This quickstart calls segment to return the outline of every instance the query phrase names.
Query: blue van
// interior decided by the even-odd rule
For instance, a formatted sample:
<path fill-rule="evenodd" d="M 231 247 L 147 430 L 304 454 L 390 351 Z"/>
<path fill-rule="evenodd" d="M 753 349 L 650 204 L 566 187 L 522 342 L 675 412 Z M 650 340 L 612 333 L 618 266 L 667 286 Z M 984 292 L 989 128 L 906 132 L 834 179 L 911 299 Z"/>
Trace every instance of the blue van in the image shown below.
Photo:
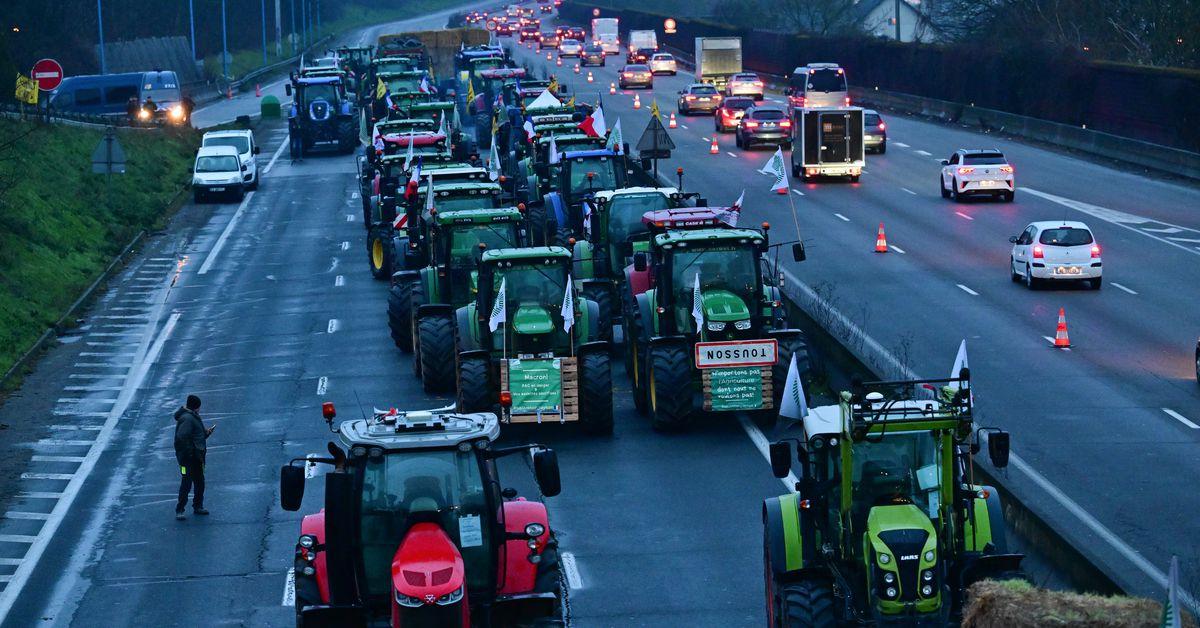
<path fill-rule="evenodd" d="M 139 104 L 145 102 L 148 97 L 156 104 L 157 111 L 153 113 L 154 121 L 181 124 L 187 121 L 190 113 L 183 105 L 180 85 L 175 71 L 154 71 L 98 75 L 67 76 L 50 97 L 50 106 L 56 110 L 108 116 L 126 117 L 129 98 L 136 97 Z"/>

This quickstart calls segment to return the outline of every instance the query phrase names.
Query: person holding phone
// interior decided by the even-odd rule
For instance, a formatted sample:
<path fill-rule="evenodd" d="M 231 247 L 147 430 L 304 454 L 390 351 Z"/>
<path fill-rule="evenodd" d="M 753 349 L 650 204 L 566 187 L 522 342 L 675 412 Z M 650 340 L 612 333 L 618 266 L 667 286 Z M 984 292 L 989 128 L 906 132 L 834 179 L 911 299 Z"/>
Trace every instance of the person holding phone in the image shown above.
<path fill-rule="evenodd" d="M 188 395 L 185 405 L 177 410 L 174 415 L 176 426 L 174 444 L 177 460 L 180 467 L 181 481 L 176 512 L 176 520 L 185 520 L 184 510 L 189 496 L 194 487 L 193 512 L 197 515 L 209 515 L 203 505 L 205 486 L 204 470 L 207 438 L 214 432 L 215 426 L 205 427 L 199 414 L 201 400 L 196 395 Z"/>

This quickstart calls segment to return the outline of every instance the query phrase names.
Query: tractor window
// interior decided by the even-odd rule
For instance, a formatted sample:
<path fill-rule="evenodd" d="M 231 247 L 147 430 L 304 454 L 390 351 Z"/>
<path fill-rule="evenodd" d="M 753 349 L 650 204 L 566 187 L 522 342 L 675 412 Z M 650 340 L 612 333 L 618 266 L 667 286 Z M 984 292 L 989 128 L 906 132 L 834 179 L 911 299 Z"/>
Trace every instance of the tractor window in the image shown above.
<path fill-rule="evenodd" d="M 450 265 L 456 267 L 475 267 L 475 256 L 480 243 L 486 244 L 487 251 L 504 248 L 515 248 L 519 246 L 516 234 L 516 224 L 509 222 L 454 226 L 451 234 L 450 253 Z"/>
<path fill-rule="evenodd" d="M 473 453 L 454 450 L 396 452 L 366 459 L 364 468 L 361 510 L 361 538 L 367 590 L 370 595 L 388 595 L 391 591 L 392 562 L 408 529 L 416 523 L 426 522 L 438 525 L 460 550 L 465 564 L 469 588 L 486 586 L 494 568 L 490 565 L 491 519 L 479 464 Z"/>
<path fill-rule="evenodd" d="M 670 201 L 665 195 L 658 193 L 648 193 L 644 194 L 622 194 L 612 197 L 607 209 L 608 217 L 608 229 L 611 243 L 625 243 L 631 235 L 644 233 L 648 231 L 641 219 L 646 212 L 661 210 L 670 208 Z"/>
<path fill-rule="evenodd" d="M 319 99 L 332 103 L 337 101 L 338 96 L 336 86 L 329 84 L 318 84 L 316 85 L 306 85 L 304 92 L 304 101 L 310 103 Z"/>
<path fill-rule="evenodd" d="M 853 484 L 856 528 L 862 530 L 871 506 L 911 503 L 934 518 L 937 514 L 942 469 L 938 439 L 930 432 L 888 432 L 877 442 L 864 441 L 853 445 Z"/>
<path fill-rule="evenodd" d="M 497 206 L 497 197 L 489 194 L 478 194 L 476 195 L 470 195 L 450 196 L 444 197 L 438 196 L 435 200 L 435 206 L 439 212 L 456 210 L 493 208 Z"/>
<path fill-rule="evenodd" d="M 419 80 L 413 78 L 393 77 L 385 80 L 388 89 L 391 93 L 396 94 L 404 92 L 416 92 L 419 85 Z"/>
<path fill-rule="evenodd" d="M 534 262 L 520 259 L 514 266 L 507 266 L 508 262 L 500 262 L 497 267 L 492 293 L 493 300 L 503 278 L 506 295 L 506 318 L 508 322 L 504 327 L 504 332 L 511 341 L 507 349 L 521 353 L 541 353 L 553 350 L 553 344 L 565 338 L 562 331 L 561 307 L 564 298 L 567 266 L 562 258 L 548 258 Z M 554 333 L 547 335 L 540 331 L 530 334 L 523 333 L 520 328 L 537 319 L 550 322 L 554 328 Z M 505 336 L 497 333 L 492 336 L 493 349 L 501 350 Z"/>
<path fill-rule="evenodd" d="M 589 158 L 585 159 L 581 157 L 573 160 L 570 173 L 570 190 L 577 191 L 590 189 L 603 190 L 616 189 L 620 187 L 617 178 L 616 168 L 617 164 L 616 160 L 610 157 Z M 594 173 L 593 179 L 589 182 L 586 176 L 590 173 Z"/>
<path fill-rule="evenodd" d="M 680 330 L 696 328 L 692 316 L 695 282 L 698 275 L 702 294 L 707 298 L 724 291 L 740 298 L 748 316 L 754 305 L 753 301 L 759 276 L 753 248 L 749 246 L 728 246 L 691 249 L 687 248 L 677 249 L 672 253 L 672 283 L 676 291 L 674 296 L 677 321 Z M 738 306 L 726 299 L 721 308 L 731 314 L 731 309 Z"/>

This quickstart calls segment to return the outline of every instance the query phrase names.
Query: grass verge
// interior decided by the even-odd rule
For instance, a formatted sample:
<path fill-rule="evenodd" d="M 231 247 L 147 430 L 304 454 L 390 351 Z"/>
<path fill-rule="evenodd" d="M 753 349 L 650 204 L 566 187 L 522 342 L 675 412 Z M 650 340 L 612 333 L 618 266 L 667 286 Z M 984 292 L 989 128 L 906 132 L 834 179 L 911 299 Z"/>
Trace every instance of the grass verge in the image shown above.
<path fill-rule="evenodd" d="M 90 156 L 104 135 L 101 130 L 0 119 L 0 375 L 7 371 L 48 326 L 52 326 L 122 248 L 142 229 L 152 229 L 163 223 L 168 206 L 186 184 L 199 134 L 191 129 L 139 130 L 118 131 L 118 138 L 127 156 L 126 174 L 113 176 L 106 185 L 105 176 L 91 173 Z"/>

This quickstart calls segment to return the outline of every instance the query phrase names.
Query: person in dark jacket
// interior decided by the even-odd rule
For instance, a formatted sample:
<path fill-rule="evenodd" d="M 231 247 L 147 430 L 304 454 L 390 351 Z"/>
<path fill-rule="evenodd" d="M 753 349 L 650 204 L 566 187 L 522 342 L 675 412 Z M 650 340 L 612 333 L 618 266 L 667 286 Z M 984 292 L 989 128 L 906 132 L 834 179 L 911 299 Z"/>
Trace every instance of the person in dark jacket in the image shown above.
<path fill-rule="evenodd" d="M 176 520 L 185 519 L 184 510 L 190 493 L 194 486 L 193 511 L 197 516 L 210 514 L 203 506 L 205 486 L 204 470 L 207 438 L 213 433 L 215 426 L 205 427 L 199 414 L 201 402 L 197 396 L 189 395 L 186 400 L 186 404 L 175 412 L 176 426 L 174 444 L 177 460 L 180 466 L 181 482 L 176 510 Z"/>
<path fill-rule="evenodd" d="M 131 96 L 127 102 L 127 114 L 131 125 L 137 124 L 138 120 L 138 114 L 141 109 L 141 106 L 136 96 Z"/>

